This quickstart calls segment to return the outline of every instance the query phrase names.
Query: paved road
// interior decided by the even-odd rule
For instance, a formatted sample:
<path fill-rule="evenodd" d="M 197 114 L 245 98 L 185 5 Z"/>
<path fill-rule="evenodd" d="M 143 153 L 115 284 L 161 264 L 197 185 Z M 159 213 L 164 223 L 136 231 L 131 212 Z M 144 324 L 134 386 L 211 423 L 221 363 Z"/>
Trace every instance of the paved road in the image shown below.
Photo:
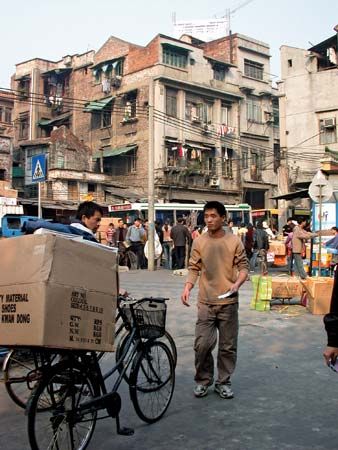
<path fill-rule="evenodd" d="M 179 355 L 176 376 L 176 389 L 170 408 L 162 420 L 154 425 L 143 424 L 134 412 L 125 386 L 121 392 L 123 398 L 122 423 L 135 428 L 135 435 L 131 437 L 116 436 L 115 424 L 109 419 L 99 422 L 89 448 L 93 450 L 117 449 L 122 450 L 274 450 L 338 449 L 338 375 L 323 366 L 321 354 L 325 339 L 321 316 L 311 316 L 301 307 L 289 309 L 287 314 L 276 311 L 261 313 L 248 310 L 252 286 L 248 281 L 242 289 L 240 308 L 240 330 L 238 367 L 233 378 L 235 398 L 231 400 L 222 400 L 212 390 L 206 398 L 196 399 L 193 395 L 193 337 L 196 312 L 195 301 L 190 309 L 180 305 L 179 296 L 184 279 L 163 270 L 151 273 L 144 271 L 132 272 L 121 274 L 122 284 L 135 296 L 153 295 L 169 296 L 168 327 L 176 339 Z M 13 450 L 24 450 L 28 448 L 26 437 L 26 421 L 22 412 L 11 403 L 0 385 L 0 449 Z"/>

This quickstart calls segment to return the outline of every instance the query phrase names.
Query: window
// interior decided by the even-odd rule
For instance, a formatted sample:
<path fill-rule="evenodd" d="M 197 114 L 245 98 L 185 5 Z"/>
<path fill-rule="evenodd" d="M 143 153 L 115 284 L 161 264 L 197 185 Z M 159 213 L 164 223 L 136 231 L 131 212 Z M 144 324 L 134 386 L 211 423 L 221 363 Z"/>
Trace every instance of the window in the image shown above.
<path fill-rule="evenodd" d="M 19 79 L 18 86 L 19 96 L 19 100 L 23 100 L 29 97 L 30 83 L 30 79 L 28 78 L 24 78 L 20 80 Z"/>
<path fill-rule="evenodd" d="M 292 66 L 292 59 L 288 59 L 288 67 L 291 68 Z"/>
<path fill-rule="evenodd" d="M 220 66 L 215 65 L 213 68 L 213 78 L 214 80 L 223 81 L 225 80 L 225 68 Z"/>
<path fill-rule="evenodd" d="M 230 148 L 222 147 L 222 176 L 229 178 L 233 178 L 233 150 Z"/>
<path fill-rule="evenodd" d="M 229 125 L 229 108 L 227 104 L 222 103 L 221 106 L 221 124 L 224 125 Z"/>
<path fill-rule="evenodd" d="M 252 99 L 248 99 L 247 102 L 247 120 L 253 122 L 261 123 L 262 121 L 262 113 L 261 106 L 260 102 L 256 101 Z"/>
<path fill-rule="evenodd" d="M 23 140 L 24 139 L 28 139 L 29 133 L 29 118 L 28 113 L 24 113 L 26 114 L 20 115 L 19 120 L 19 139 Z"/>
<path fill-rule="evenodd" d="M 273 102 L 272 106 L 273 110 L 273 124 L 275 127 L 279 127 L 279 106 L 278 102 Z"/>
<path fill-rule="evenodd" d="M 242 169 L 248 169 L 248 148 L 246 147 L 242 147 L 241 152 L 242 150 L 242 157 L 241 161 L 242 163 Z"/>
<path fill-rule="evenodd" d="M 112 107 L 109 105 L 100 112 L 93 112 L 91 115 L 91 129 L 93 130 L 101 128 L 110 127 L 111 125 L 111 119 Z"/>
<path fill-rule="evenodd" d="M 259 153 L 255 151 L 251 151 L 251 179 L 254 180 L 260 180 L 261 178 L 261 159 Z"/>
<path fill-rule="evenodd" d="M 166 88 L 166 114 L 172 117 L 177 117 L 177 91 L 172 89 Z"/>
<path fill-rule="evenodd" d="M 65 167 L 65 158 L 63 154 L 62 153 L 58 153 L 56 159 L 56 166 L 57 168 L 64 169 Z"/>
<path fill-rule="evenodd" d="M 187 64 L 188 55 L 188 51 L 184 49 L 179 49 L 178 47 L 163 45 L 163 60 L 162 58 L 163 63 L 172 66 L 182 68 L 186 68 Z"/>
<path fill-rule="evenodd" d="M 202 119 L 205 124 L 210 124 L 212 121 L 212 106 L 214 106 L 210 103 L 204 103 L 202 107 Z"/>
<path fill-rule="evenodd" d="M 96 191 L 96 184 L 90 183 L 88 183 L 88 193 L 95 193 Z"/>
<path fill-rule="evenodd" d="M 13 122 L 12 121 L 12 110 L 11 108 L 3 107 L 0 106 L 0 122 L 9 123 Z"/>
<path fill-rule="evenodd" d="M 103 169 L 104 173 L 109 175 L 116 176 L 129 175 L 136 172 L 137 166 L 137 148 L 127 153 L 112 157 L 108 157 L 103 159 Z"/>
<path fill-rule="evenodd" d="M 194 122 L 200 122 L 202 121 L 203 111 L 203 104 L 190 101 L 186 101 L 186 113 L 185 115 L 187 120 L 190 120 Z"/>
<path fill-rule="evenodd" d="M 134 121 L 132 120 L 136 118 L 137 106 L 136 101 L 137 103 L 137 91 L 132 91 L 124 95 L 125 102 L 124 113 L 123 122 Z"/>
<path fill-rule="evenodd" d="M 101 82 L 102 74 L 102 70 L 99 68 L 93 70 L 93 74 L 95 83 L 99 83 Z"/>
<path fill-rule="evenodd" d="M 244 72 L 246 76 L 259 80 L 263 80 L 263 71 L 264 65 L 250 60 L 245 59 L 244 62 Z"/>
<path fill-rule="evenodd" d="M 214 155 L 214 151 L 204 151 L 203 149 L 202 154 L 202 170 L 210 175 L 215 175 L 216 173 L 216 161 Z"/>
<path fill-rule="evenodd" d="M 5 181 L 6 177 L 5 176 L 6 172 L 5 169 L 0 169 L 0 179 L 1 181 Z"/>
<path fill-rule="evenodd" d="M 335 118 L 327 118 L 329 119 L 324 119 L 320 120 L 319 124 L 320 132 L 320 144 L 329 144 L 337 142 L 337 138 L 336 123 Z"/>

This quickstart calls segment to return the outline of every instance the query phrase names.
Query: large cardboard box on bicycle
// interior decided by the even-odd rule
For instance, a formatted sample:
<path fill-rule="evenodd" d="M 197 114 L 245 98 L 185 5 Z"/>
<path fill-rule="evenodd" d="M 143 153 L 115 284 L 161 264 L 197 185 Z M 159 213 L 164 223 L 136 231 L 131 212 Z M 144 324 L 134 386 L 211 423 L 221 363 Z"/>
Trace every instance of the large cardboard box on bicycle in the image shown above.
<path fill-rule="evenodd" d="M 105 351 L 113 351 L 114 327 L 118 286 L 118 270 L 116 254 L 110 248 L 76 239 L 69 239 L 52 234 L 23 236 L 0 241 L 0 306 L 0 343 L 5 346 L 44 346 L 56 348 L 66 348 Z"/>

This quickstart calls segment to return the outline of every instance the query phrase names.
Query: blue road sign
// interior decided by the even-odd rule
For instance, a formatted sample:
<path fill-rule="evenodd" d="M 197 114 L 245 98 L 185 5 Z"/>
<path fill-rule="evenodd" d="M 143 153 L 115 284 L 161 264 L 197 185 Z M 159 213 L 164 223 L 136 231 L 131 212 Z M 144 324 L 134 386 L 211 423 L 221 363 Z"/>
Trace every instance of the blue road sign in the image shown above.
<path fill-rule="evenodd" d="M 32 156 L 32 169 L 31 167 L 32 182 L 41 182 L 46 180 L 47 174 L 46 155 L 44 154 L 39 154 L 41 155 L 36 155 Z"/>

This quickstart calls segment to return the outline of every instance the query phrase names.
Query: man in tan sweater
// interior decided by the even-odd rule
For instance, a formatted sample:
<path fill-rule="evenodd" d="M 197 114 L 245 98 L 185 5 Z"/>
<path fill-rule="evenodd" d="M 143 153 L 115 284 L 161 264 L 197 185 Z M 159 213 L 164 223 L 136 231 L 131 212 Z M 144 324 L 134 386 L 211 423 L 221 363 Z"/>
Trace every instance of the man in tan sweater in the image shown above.
<path fill-rule="evenodd" d="M 224 205 L 216 201 L 207 202 L 204 208 L 204 218 L 208 229 L 207 233 L 202 234 L 198 239 L 194 240 L 188 267 L 189 271 L 186 283 L 181 296 L 182 303 L 186 306 L 190 306 L 189 301 L 190 292 L 194 286 L 199 276 L 198 313 L 195 334 L 195 378 L 196 386 L 194 390 L 195 397 L 202 397 L 208 394 L 208 387 L 212 385 L 214 380 L 214 363 L 212 352 L 217 342 L 217 329 L 219 334 L 217 362 L 218 376 L 215 385 L 215 391 L 223 398 L 233 398 L 230 379 L 235 368 L 237 353 L 238 321 L 238 290 L 247 278 L 249 266 L 242 242 L 237 236 L 224 232 L 223 227 L 226 216 Z M 229 296 L 223 297 L 226 292 Z"/>

